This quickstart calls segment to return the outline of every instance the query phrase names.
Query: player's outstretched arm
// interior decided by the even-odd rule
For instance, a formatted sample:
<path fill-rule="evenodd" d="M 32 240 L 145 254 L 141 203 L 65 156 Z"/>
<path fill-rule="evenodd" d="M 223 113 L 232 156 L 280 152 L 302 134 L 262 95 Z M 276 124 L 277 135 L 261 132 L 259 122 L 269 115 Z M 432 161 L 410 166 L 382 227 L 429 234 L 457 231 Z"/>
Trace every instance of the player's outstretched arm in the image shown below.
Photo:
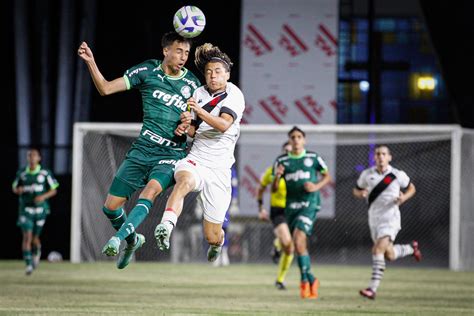
<path fill-rule="evenodd" d="M 103 76 L 99 70 L 94 58 L 92 51 L 86 42 L 82 42 L 78 49 L 78 55 L 83 59 L 87 66 L 90 74 L 95 85 L 97 89 L 101 96 L 108 95 L 119 92 L 127 90 L 126 84 L 124 78 L 120 77 L 116 79 L 111 81 L 107 81 Z"/>

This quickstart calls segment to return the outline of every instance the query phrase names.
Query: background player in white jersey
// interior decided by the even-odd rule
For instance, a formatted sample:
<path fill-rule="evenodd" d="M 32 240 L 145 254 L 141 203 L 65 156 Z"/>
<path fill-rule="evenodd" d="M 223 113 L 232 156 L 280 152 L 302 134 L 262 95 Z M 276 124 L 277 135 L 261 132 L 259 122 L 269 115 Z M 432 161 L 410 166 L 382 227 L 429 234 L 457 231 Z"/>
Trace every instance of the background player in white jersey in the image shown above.
<path fill-rule="evenodd" d="M 360 295 L 371 299 L 375 299 L 377 289 L 383 277 L 385 266 L 385 257 L 389 262 L 412 254 L 417 261 L 421 261 L 421 253 L 418 247 L 418 242 L 414 241 L 410 244 L 403 245 L 399 244 L 394 245 L 393 243 L 401 227 L 401 222 L 399 206 L 412 197 L 413 197 L 416 191 L 415 187 L 405 172 L 392 167 L 389 163 L 391 162 L 392 158 L 389 148 L 385 145 L 378 145 L 375 150 L 375 159 L 376 165 L 363 171 L 358 179 L 356 188 L 352 189 L 355 197 L 368 200 L 369 205 L 368 216 L 371 235 L 374 245 L 372 249 L 372 276 L 369 287 L 360 291 Z"/>
<path fill-rule="evenodd" d="M 217 47 L 208 43 L 196 48 L 195 63 L 198 69 L 204 74 L 206 85 L 197 89 L 188 103 L 195 116 L 191 126 L 181 126 L 177 130 L 178 135 L 186 130 L 189 136 L 194 137 L 193 144 L 188 156 L 177 163 L 174 175 L 176 183 L 167 203 L 161 222 L 155 229 L 155 236 L 160 250 L 169 249 L 169 237 L 182 211 L 184 198 L 190 191 L 200 191 L 196 207 L 202 207 L 204 235 L 210 246 L 207 255 L 208 261 L 212 262 L 216 260 L 219 255 L 224 239 L 223 225 L 225 214 L 231 202 L 231 168 L 235 161 L 234 154 L 235 145 L 240 134 L 240 123 L 245 106 L 244 96 L 237 86 L 228 81 L 230 77 L 230 69 L 232 65 L 230 58 Z"/>

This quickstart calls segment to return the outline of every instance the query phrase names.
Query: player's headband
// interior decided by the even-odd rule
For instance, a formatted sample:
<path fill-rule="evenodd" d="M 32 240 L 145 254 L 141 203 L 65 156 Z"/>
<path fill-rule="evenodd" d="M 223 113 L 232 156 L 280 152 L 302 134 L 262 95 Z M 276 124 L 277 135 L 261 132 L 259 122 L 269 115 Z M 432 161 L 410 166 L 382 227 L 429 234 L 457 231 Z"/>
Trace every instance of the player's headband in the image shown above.
<path fill-rule="evenodd" d="M 224 60 L 224 59 L 217 57 L 213 57 L 212 56 L 211 61 L 218 61 L 224 64 L 227 69 L 227 71 L 230 71 L 230 67 L 229 63 Z"/>

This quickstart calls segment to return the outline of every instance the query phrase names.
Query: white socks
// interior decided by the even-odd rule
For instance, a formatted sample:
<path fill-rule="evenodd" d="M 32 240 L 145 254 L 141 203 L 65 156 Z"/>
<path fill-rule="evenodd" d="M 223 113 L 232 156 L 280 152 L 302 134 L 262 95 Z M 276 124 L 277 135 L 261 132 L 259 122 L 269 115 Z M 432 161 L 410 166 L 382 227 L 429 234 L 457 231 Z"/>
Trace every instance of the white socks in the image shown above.
<path fill-rule="evenodd" d="M 373 262 L 372 267 L 372 276 L 371 281 L 369 285 L 369 288 L 376 292 L 378 288 L 383 277 L 385 268 L 386 266 L 384 256 L 383 254 L 372 255 Z"/>

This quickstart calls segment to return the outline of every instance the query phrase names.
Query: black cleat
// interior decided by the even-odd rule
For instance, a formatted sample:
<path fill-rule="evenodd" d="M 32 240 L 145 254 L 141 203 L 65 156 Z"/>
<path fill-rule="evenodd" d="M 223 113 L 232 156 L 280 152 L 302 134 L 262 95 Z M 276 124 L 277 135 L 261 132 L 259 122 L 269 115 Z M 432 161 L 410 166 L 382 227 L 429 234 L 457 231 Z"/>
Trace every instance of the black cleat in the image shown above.
<path fill-rule="evenodd" d="M 270 254 L 272 259 L 273 263 L 278 264 L 281 256 L 281 251 L 279 251 L 275 248 L 277 247 L 273 247 Z"/>
<path fill-rule="evenodd" d="M 275 283 L 275 287 L 279 290 L 287 290 L 286 285 L 285 287 L 284 283 L 276 281 Z"/>

